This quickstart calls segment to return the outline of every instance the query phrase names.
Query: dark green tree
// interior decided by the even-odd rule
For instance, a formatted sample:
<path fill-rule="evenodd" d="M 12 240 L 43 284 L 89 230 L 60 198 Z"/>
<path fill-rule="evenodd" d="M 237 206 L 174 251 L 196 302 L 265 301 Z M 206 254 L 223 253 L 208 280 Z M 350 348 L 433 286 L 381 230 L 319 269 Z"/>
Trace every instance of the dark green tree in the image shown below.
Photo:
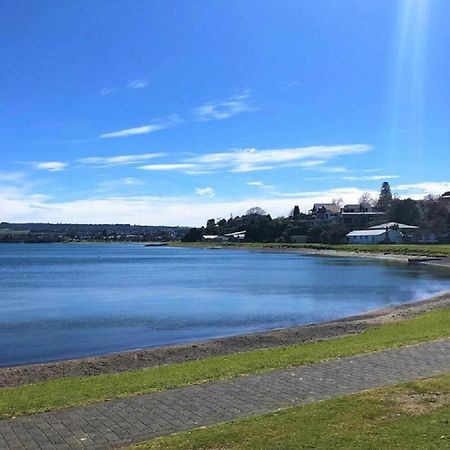
<path fill-rule="evenodd" d="M 377 204 L 377 209 L 381 211 L 387 211 L 389 208 L 392 202 L 393 198 L 390 186 L 388 182 L 383 182 L 381 188 L 379 198 Z"/>
<path fill-rule="evenodd" d="M 292 217 L 295 221 L 296 220 L 300 217 L 300 210 L 298 205 L 295 205 L 292 211 Z"/>
<path fill-rule="evenodd" d="M 409 198 L 404 200 L 394 199 L 391 204 L 389 211 L 389 220 L 395 222 L 401 223 L 409 225 L 418 225 L 420 218 L 420 210 L 416 201 Z"/>
<path fill-rule="evenodd" d="M 183 242 L 197 242 L 202 240 L 203 236 L 202 229 L 196 228 L 191 228 L 187 233 L 182 239 Z"/>

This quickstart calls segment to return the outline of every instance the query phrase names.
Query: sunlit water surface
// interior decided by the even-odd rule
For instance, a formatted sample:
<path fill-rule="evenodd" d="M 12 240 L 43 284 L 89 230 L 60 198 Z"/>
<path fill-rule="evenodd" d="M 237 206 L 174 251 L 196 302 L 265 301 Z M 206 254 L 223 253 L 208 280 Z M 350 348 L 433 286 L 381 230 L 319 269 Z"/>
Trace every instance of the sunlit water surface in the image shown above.
<path fill-rule="evenodd" d="M 415 300 L 450 289 L 449 272 L 443 269 L 382 262 L 367 259 L 303 256 L 298 254 L 239 250 L 215 250 L 161 247 L 155 248 L 134 244 L 2 244 L 0 248 L 0 365 L 4 366 L 77 357 L 226 336 L 333 319 L 392 304 Z"/>

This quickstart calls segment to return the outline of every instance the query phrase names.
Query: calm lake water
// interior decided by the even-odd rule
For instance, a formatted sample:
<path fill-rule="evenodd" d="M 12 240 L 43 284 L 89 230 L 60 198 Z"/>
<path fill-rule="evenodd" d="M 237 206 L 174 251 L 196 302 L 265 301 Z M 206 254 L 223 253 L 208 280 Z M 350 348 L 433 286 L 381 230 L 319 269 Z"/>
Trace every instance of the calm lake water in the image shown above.
<path fill-rule="evenodd" d="M 159 247 L 153 248 L 135 244 L 2 244 L 0 248 L 0 365 L 4 366 L 99 354 L 244 333 L 328 320 L 388 305 L 417 299 L 450 289 L 449 273 L 443 269 L 418 267 L 353 258 L 313 257 L 296 254 L 239 250 L 217 250 Z"/>

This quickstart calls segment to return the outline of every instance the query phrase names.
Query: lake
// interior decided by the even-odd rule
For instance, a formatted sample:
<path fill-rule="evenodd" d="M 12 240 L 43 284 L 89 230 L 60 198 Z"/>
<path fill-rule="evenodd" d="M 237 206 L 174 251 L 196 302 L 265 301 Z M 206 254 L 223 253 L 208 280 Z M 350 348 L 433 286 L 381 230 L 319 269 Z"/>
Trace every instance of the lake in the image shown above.
<path fill-rule="evenodd" d="M 5 366 L 86 356 L 233 335 L 334 319 L 380 307 L 419 299 L 450 289 L 449 273 L 444 269 L 356 258 L 304 256 L 299 254 L 248 250 L 218 250 L 191 248 L 147 247 L 137 244 L 0 244 L 0 366 Z"/>

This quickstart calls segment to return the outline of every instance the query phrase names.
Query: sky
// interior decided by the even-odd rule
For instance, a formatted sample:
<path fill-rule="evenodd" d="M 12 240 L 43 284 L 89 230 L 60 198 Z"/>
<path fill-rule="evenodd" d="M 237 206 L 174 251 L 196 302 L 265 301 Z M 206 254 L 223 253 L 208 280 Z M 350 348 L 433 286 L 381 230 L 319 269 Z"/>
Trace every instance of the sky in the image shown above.
<path fill-rule="evenodd" d="M 209 219 L 243 214 L 248 208 L 259 205 L 274 216 L 287 215 L 296 204 L 305 212 L 315 203 L 341 198 L 346 202 L 356 202 L 364 191 L 376 196 L 385 180 L 401 198 L 420 198 L 450 190 L 450 50 L 450 3 L 446 0 L 270 0 L 134 0 L 99 0 L 70 2 L 54 0 L 3 0 L 0 26 L 0 221 L 29 222 L 127 223 L 149 225 L 202 225 Z"/>

